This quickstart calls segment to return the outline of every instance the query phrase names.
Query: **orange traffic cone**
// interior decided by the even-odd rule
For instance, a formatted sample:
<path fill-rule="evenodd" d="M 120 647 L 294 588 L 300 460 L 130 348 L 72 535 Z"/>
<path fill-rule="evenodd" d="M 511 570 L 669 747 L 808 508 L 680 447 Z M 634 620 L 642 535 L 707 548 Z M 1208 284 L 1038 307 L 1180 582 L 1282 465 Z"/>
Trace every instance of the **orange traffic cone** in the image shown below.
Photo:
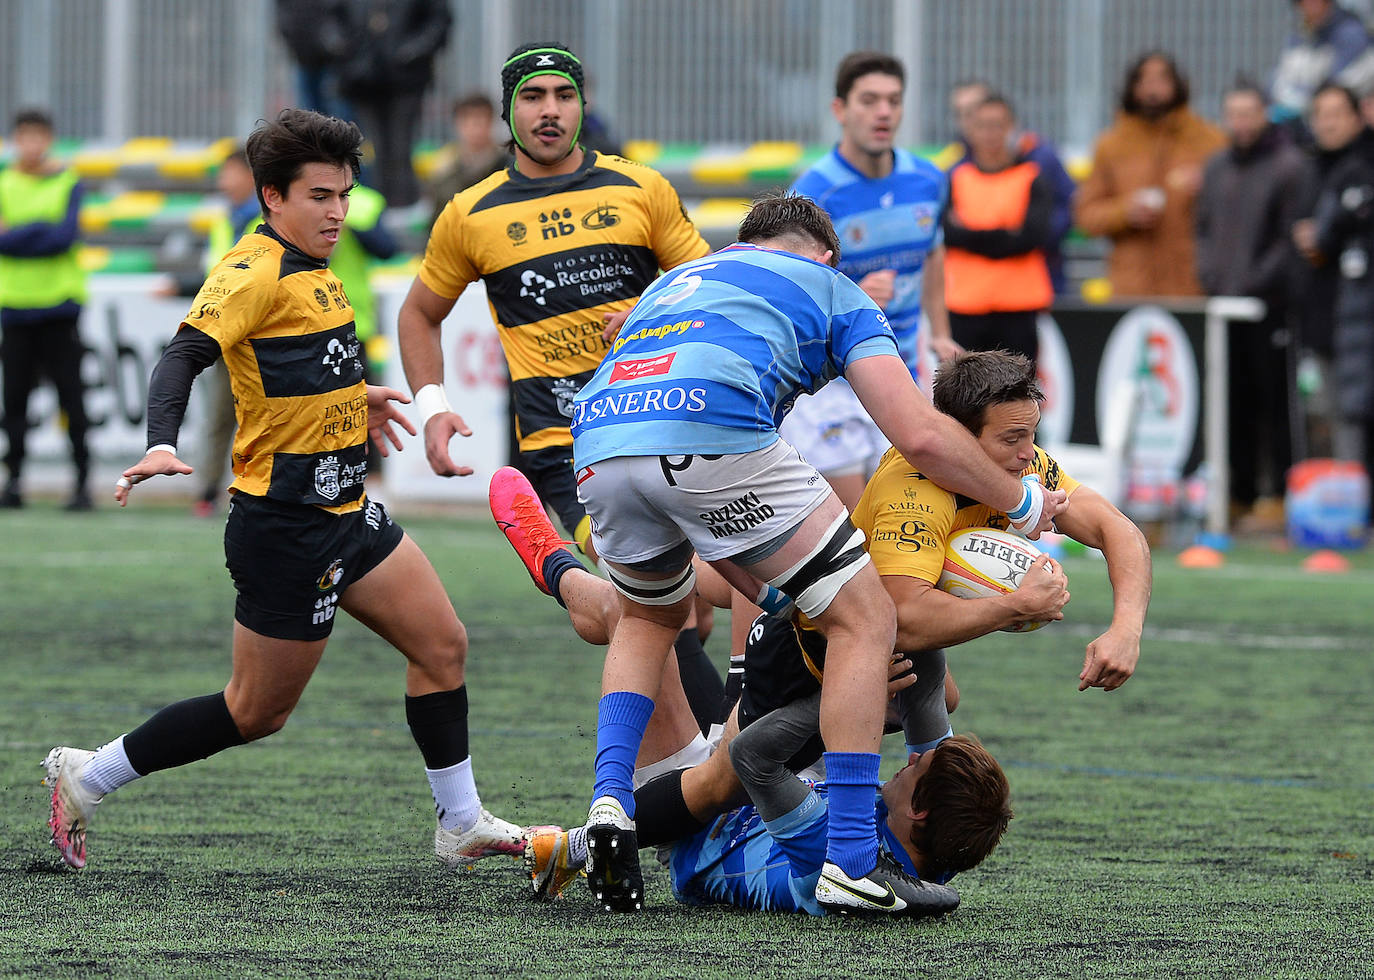
<path fill-rule="evenodd" d="M 1302 568 L 1306 571 L 1316 573 L 1338 574 L 1348 572 L 1351 566 L 1349 560 L 1334 550 L 1324 549 L 1314 552 L 1302 562 Z"/>

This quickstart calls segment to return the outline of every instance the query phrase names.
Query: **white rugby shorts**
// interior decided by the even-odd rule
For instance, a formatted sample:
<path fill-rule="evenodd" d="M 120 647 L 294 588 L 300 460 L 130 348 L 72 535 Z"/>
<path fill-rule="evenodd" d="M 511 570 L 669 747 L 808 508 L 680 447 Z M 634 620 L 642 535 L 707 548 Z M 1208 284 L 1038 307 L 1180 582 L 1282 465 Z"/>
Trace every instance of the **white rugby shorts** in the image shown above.
<path fill-rule="evenodd" d="M 781 438 L 769 447 L 741 454 L 616 457 L 577 470 L 579 499 L 591 518 L 592 537 L 597 553 L 612 562 L 631 566 L 653 559 L 687 543 L 706 561 L 742 557 L 751 563 L 773 553 L 767 546 L 777 538 L 778 545 L 831 494 L 830 487 L 817 471 Z"/>
<path fill-rule="evenodd" d="M 780 432 L 819 472 L 828 477 L 860 475 L 866 478 L 872 475 L 890 443 L 864 409 L 850 385 L 837 378 L 813 394 L 801 396 L 781 424 Z"/>

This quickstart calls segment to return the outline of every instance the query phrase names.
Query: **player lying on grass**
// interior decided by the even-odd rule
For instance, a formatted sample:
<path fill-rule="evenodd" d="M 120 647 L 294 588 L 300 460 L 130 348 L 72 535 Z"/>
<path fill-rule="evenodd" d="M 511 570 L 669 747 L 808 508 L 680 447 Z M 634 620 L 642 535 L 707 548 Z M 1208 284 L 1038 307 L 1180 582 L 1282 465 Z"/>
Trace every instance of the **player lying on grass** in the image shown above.
<path fill-rule="evenodd" d="M 649 780 L 636 794 L 637 802 L 674 779 L 685 802 L 704 818 L 696 829 L 659 824 L 645 806 L 637 822 L 640 840 L 658 845 L 659 860 L 668 868 L 675 896 L 686 904 L 722 903 L 759 911 L 799 911 L 824 915 L 814 893 L 825 859 L 828 816 L 827 785 L 797 778 L 788 762 L 819 733 L 820 691 L 771 712 L 738 733 L 728 725 L 725 742 L 706 762 Z M 917 886 L 885 897 L 890 907 L 864 910 L 923 916 L 953 911 L 960 895 L 946 884 L 956 873 L 975 867 L 995 848 L 1012 816 L 1007 780 L 995 760 L 974 737 L 959 734 L 922 753 L 910 753 L 907 764 L 877 790 L 874 819 L 880 835 L 878 864 L 902 870 Z M 554 899 L 587 863 L 586 826 L 564 831 L 545 827 L 530 832 L 525 861 L 536 897 Z M 742 786 L 750 803 L 729 809 L 715 790 L 723 784 Z M 894 687 L 910 683 L 909 662 L 894 663 Z M 636 773 L 637 778 L 662 766 L 658 763 Z"/>

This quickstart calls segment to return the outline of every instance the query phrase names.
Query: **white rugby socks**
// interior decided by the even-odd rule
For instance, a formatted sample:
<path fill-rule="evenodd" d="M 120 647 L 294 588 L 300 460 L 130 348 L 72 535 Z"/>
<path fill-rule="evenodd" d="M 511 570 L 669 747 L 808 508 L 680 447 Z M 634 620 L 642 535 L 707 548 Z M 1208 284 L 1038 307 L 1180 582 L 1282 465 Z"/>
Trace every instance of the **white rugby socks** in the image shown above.
<path fill-rule="evenodd" d="M 132 767 L 124 748 L 124 734 L 99 748 L 87 763 L 79 778 L 84 788 L 103 796 L 142 776 Z"/>
<path fill-rule="evenodd" d="M 439 823 L 442 829 L 464 831 L 470 829 L 477 821 L 480 814 L 481 805 L 473 776 L 470 756 L 455 765 L 439 770 L 425 769 L 434 797 Z"/>

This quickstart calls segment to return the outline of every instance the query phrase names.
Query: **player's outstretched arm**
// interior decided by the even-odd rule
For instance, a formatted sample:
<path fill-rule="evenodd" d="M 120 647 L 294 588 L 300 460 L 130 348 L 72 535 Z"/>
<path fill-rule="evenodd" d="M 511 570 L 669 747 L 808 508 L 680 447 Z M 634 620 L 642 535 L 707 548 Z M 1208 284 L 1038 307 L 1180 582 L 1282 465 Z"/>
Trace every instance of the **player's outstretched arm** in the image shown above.
<path fill-rule="evenodd" d="M 438 295 L 417 277 L 398 313 L 397 333 L 403 368 L 422 419 L 427 460 L 435 473 L 442 476 L 464 476 L 473 474 L 473 468 L 455 463 L 449 452 L 449 442 L 454 435 L 471 436 L 471 431 L 461 417 L 449 405 L 442 386 L 444 369 L 441 339 L 441 324 L 456 300 Z"/>
<path fill-rule="evenodd" d="M 126 506 L 132 486 L 154 475 L 184 475 L 193 472 L 191 467 L 176 457 L 176 443 L 195 377 L 221 356 L 218 342 L 197 328 L 184 323 L 163 352 L 150 377 L 147 412 L 147 451 L 143 459 L 123 472 L 116 485 L 115 499 L 121 507 Z"/>
<path fill-rule="evenodd" d="M 1033 538 L 1049 528 L 1068 500 L 1064 492 L 1025 483 L 996 466 L 962 425 L 940 412 L 918 391 L 904 363 L 897 356 L 875 355 L 851 363 L 844 372 L 859 399 L 881 431 L 914 467 L 942 488 L 976 499 L 1011 516 L 1014 530 Z"/>
<path fill-rule="evenodd" d="M 1132 677 L 1139 655 L 1139 645 L 1152 588 L 1152 565 L 1149 546 L 1142 532 L 1103 496 L 1087 487 L 1080 486 L 1072 493 L 1070 507 L 1056 519 L 1058 528 L 1076 540 L 1103 551 L 1113 589 L 1113 619 L 1108 630 L 1088 644 L 1078 690 L 1098 687 L 1111 692 Z"/>
<path fill-rule="evenodd" d="M 1070 598 L 1063 568 L 1047 556 L 1043 556 L 1028 570 L 1016 591 L 994 597 L 965 599 L 948 594 L 924 579 L 908 575 L 883 575 L 882 580 L 897 609 L 897 650 L 914 651 L 953 646 L 1021 623 L 1063 619 L 1063 608 Z"/>
<path fill-rule="evenodd" d="M 133 486 L 142 481 L 156 475 L 187 475 L 193 473 L 193 468 L 182 461 L 170 450 L 154 447 L 139 462 L 124 470 L 116 484 L 114 498 L 121 507 L 126 506 Z"/>

